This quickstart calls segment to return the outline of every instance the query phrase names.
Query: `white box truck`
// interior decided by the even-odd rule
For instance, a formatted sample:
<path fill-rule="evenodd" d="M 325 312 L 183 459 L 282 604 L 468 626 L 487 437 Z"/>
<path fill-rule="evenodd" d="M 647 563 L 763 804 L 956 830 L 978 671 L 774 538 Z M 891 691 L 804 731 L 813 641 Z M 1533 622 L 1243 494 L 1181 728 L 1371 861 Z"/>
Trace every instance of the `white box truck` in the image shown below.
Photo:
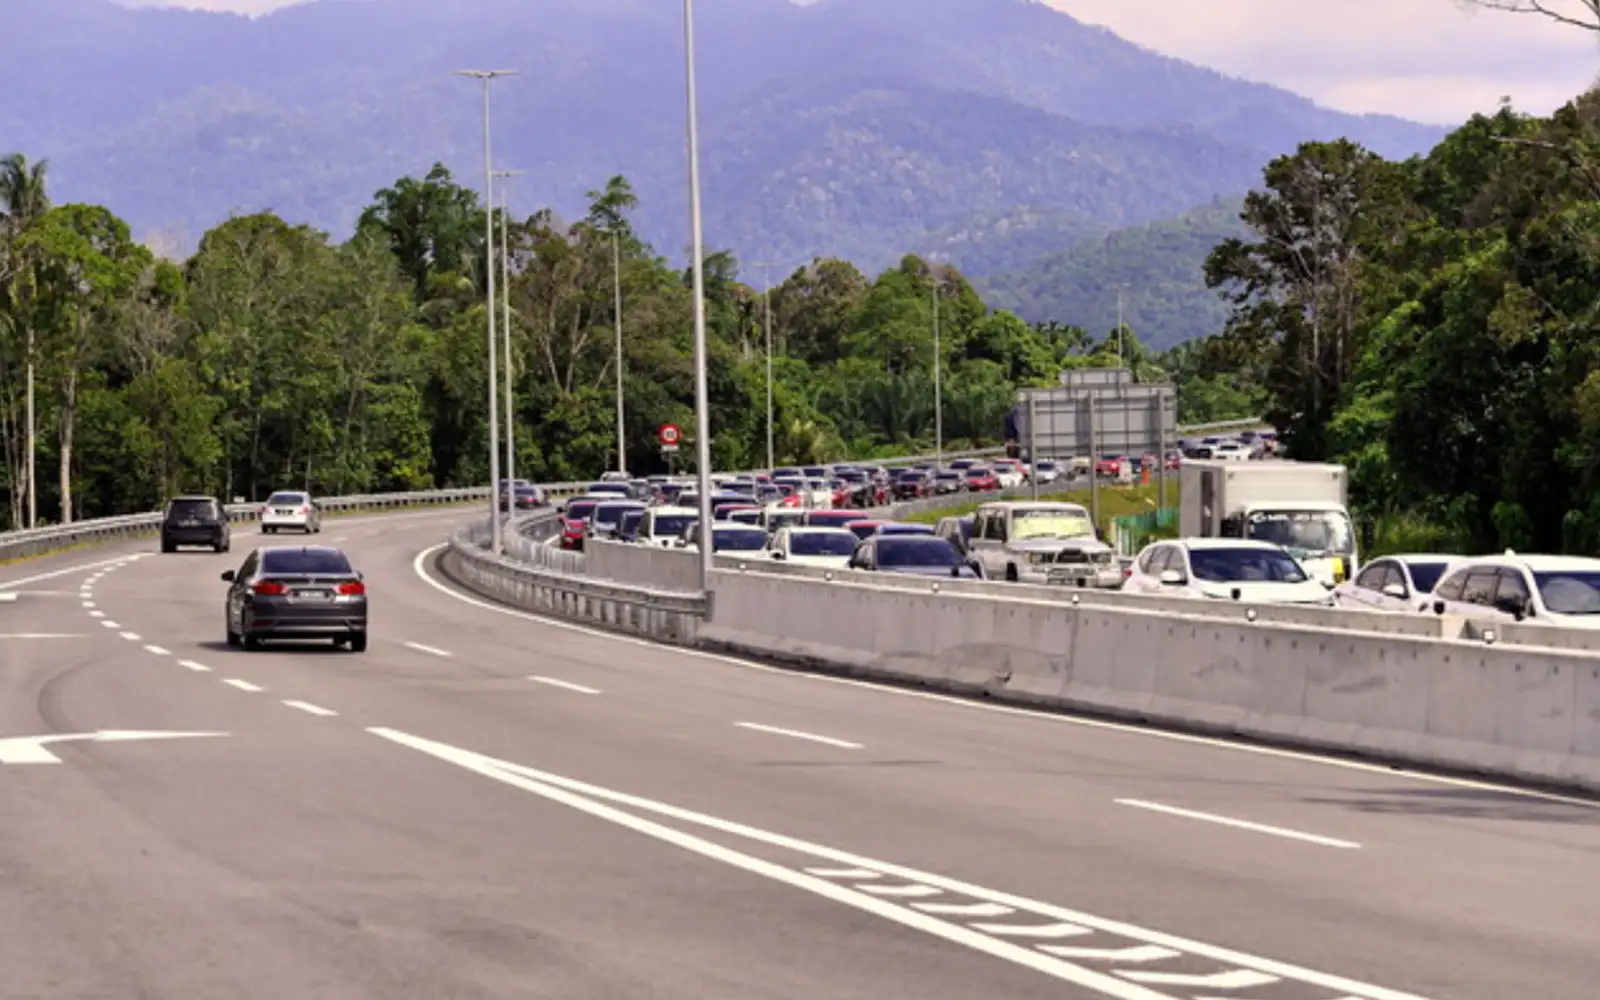
<path fill-rule="evenodd" d="M 1348 472 L 1342 465 L 1277 461 L 1236 462 L 1184 460 L 1180 474 L 1180 536 L 1188 538 L 1229 537 L 1266 541 L 1283 546 L 1303 564 L 1310 575 L 1331 586 L 1352 577 L 1360 564 L 1357 543 L 1348 508 Z"/>

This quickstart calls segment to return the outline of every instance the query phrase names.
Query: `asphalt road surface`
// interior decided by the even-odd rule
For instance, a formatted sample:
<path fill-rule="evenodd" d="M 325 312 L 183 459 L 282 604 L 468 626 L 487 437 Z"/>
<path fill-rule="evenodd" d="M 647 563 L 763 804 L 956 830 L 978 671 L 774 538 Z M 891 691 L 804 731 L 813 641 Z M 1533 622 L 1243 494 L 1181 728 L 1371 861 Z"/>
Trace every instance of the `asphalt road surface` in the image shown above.
<path fill-rule="evenodd" d="M 372 599 L 373 647 L 362 655 L 309 647 L 240 652 L 224 646 L 220 571 L 238 566 L 251 544 L 295 544 L 238 530 L 232 554 L 153 555 L 150 542 L 65 553 L 1 570 L 0 671 L 0 998 L 630 998 L 837 1000 L 1060 998 L 1299 1000 L 1592 1000 L 1599 974 L 1600 809 L 1581 802 L 799 675 L 545 623 L 454 594 L 425 556 L 462 511 L 332 520 L 316 541 L 343 545 L 365 573 Z"/>

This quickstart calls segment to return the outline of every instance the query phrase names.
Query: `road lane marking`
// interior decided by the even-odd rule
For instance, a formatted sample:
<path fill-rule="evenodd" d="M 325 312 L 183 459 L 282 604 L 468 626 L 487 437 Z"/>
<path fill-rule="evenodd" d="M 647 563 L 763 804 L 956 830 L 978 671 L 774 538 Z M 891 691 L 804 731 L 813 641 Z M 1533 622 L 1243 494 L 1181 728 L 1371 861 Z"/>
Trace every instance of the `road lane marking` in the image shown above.
<path fill-rule="evenodd" d="M 973 923 L 971 926 L 986 933 L 1002 937 L 1008 937 L 1045 940 L 1081 936 L 1093 933 L 1089 928 L 1067 923 L 1053 922 L 1054 923 L 1029 925 L 985 923 Z"/>
<path fill-rule="evenodd" d="M 120 637 L 128 641 L 141 641 L 142 637 L 138 634 L 130 631 L 123 631 L 119 633 Z"/>
<path fill-rule="evenodd" d="M 1041 949 L 980 932 L 968 926 L 935 918 L 927 913 L 725 846 L 643 814 L 701 827 L 805 856 L 807 860 L 868 869 L 905 880 L 943 889 L 949 893 L 1024 910 L 1031 916 L 1091 929 L 1102 939 L 1122 946 L 1155 945 L 1179 951 L 1192 964 L 1184 972 L 1204 987 L 1231 989 L 1234 983 L 1250 984 L 1281 979 L 1321 987 L 1354 1000 L 1423 1000 L 1418 996 L 1200 942 L 873 859 L 638 796 L 582 782 L 391 729 L 376 727 L 365 730 L 373 735 L 550 801 L 680 848 L 1089 989 L 1117 1000 L 1173 1000 L 1173 996 L 1138 984 L 1132 972 L 1103 972 L 1046 954 Z M 1213 971 L 1204 972 L 1200 958 L 1213 963 Z"/>
<path fill-rule="evenodd" d="M 452 654 L 448 651 L 410 641 L 407 641 L 402 644 L 408 648 L 420 652 L 440 657 L 450 657 Z"/>
<path fill-rule="evenodd" d="M 124 742 L 146 740 L 166 740 L 219 737 L 229 735 L 224 732 L 108 731 L 0 739 L 0 764 L 61 764 L 61 759 L 47 749 L 48 745 L 66 742 Z"/>
<path fill-rule="evenodd" d="M 101 621 L 102 626 L 109 629 L 121 629 L 120 623 L 107 619 Z"/>
<path fill-rule="evenodd" d="M 102 619 L 106 616 L 105 615 L 104 611 L 95 610 L 89 612 L 91 618 Z"/>
<path fill-rule="evenodd" d="M 861 749 L 863 745 L 846 741 L 796 730 L 773 727 L 755 723 L 745 722 L 738 722 L 734 725 L 739 728 L 776 735 L 780 735 L 846 749 Z"/>
<path fill-rule="evenodd" d="M 16 580 L 0 583 L 0 591 L 11 590 L 32 583 L 81 573 L 87 570 L 109 565 L 113 562 L 120 562 L 123 557 L 118 559 L 80 565 L 40 574 Z"/>
<path fill-rule="evenodd" d="M 193 672 L 210 672 L 211 668 L 203 664 L 190 660 L 180 660 L 179 665 Z"/>
<path fill-rule="evenodd" d="M 1273 826 L 1139 800 L 1129 799 L 1116 799 L 1117 804 L 1199 821 L 1341 849 L 1360 849 L 1359 843 Z"/>
<path fill-rule="evenodd" d="M 77 638 L 83 638 L 84 634 L 70 633 L 44 633 L 0 633 L 0 640 L 14 639 L 21 640 L 43 640 Z"/>
<path fill-rule="evenodd" d="M 848 879 L 876 879 L 881 877 L 881 873 L 867 869 L 855 868 L 822 868 L 815 867 L 805 869 L 806 873 L 825 878 Z"/>
<path fill-rule="evenodd" d="M 944 891 L 934 887 L 918 884 L 894 885 L 867 884 L 853 887 L 858 891 L 884 897 L 901 898 L 918 898 L 941 895 Z"/>
<path fill-rule="evenodd" d="M 1058 957 L 1081 960 L 1092 960 L 1122 963 L 1144 963 L 1180 957 L 1181 953 L 1175 950 L 1155 945 L 1140 945 L 1123 948 L 1096 948 L 1077 946 L 1039 945 L 1040 950 Z"/>
<path fill-rule="evenodd" d="M 338 716 L 337 712 L 311 703 L 295 700 L 282 700 L 283 705 L 320 717 L 327 717 Z"/>
<path fill-rule="evenodd" d="M 531 675 L 527 679 L 534 682 L 587 695 L 597 695 L 602 694 L 601 690 L 553 678 Z"/>
<path fill-rule="evenodd" d="M 82 602 L 82 607 L 86 609 L 93 609 L 97 607 L 96 603 L 90 600 L 86 600 Z"/>
<path fill-rule="evenodd" d="M 993 903 L 960 904 L 919 902 L 911 904 L 916 909 L 932 914 L 951 916 L 992 917 L 1008 915 L 1016 912 L 1013 908 Z"/>
<path fill-rule="evenodd" d="M 1207 975 L 1145 971 L 1141 970 L 1125 971 L 1118 973 L 1130 979 L 1154 985 L 1182 986 L 1234 990 L 1267 985 L 1280 981 L 1280 977 L 1247 969 L 1240 969 Z"/>
<path fill-rule="evenodd" d="M 262 692 L 263 688 L 246 681 L 238 679 L 228 678 L 221 682 L 242 691 L 253 693 Z"/>
<path fill-rule="evenodd" d="M 146 651 L 159 656 L 166 656 L 171 655 L 170 651 L 158 645 L 151 644 L 147 644 L 143 646 Z"/>
<path fill-rule="evenodd" d="M 19 593 L 12 591 L 10 592 L 0 592 L 0 603 L 17 603 L 19 599 Z"/>
<path fill-rule="evenodd" d="M 426 569 L 427 560 L 450 546 L 443 542 L 419 552 L 413 559 L 413 573 L 427 586 L 455 600 L 489 612 L 564 631 L 750 671 L 787 677 L 797 681 L 838 685 L 873 691 L 885 696 L 918 699 L 974 711 L 990 712 L 1055 724 L 1106 731 L 1159 740 L 1384 776 L 1388 779 L 1498 793 L 1528 799 L 1600 810 L 1600 801 L 1505 784 L 1424 772 L 1318 754 L 1310 751 L 1243 742 L 1148 726 L 1070 715 L 1059 711 L 1039 710 L 930 691 L 912 690 L 881 681 L 862 680 L 768 665 L 730 655 L 672 646 L 537 615 L 483 600 L 461 592 L 435 579 Z"/>

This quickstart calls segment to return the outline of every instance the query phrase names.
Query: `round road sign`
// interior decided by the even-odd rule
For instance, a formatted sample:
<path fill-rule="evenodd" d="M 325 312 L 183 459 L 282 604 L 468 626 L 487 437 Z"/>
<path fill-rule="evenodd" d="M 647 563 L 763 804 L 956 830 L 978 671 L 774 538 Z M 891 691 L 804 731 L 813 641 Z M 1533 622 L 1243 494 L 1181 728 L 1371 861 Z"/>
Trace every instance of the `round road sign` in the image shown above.
<path fill-rule="evenodd" d="M 664 446 L 672 447 L 678 445 L 680 441 L 680 432 L 679 428 L 671 424 L 663 424 L 658 431 L 658 441 Z"/>

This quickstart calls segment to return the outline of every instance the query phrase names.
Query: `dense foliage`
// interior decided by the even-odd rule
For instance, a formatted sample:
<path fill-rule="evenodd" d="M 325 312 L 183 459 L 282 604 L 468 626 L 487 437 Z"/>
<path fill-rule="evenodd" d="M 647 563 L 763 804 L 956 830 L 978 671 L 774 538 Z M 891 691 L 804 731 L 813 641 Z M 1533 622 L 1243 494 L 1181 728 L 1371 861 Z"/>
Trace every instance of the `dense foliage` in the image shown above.
<path fill-rule="evenodd" d="M 1244 213 L 1253 235 L 1221 244 L 1207 262 L 1209 281 L 1232 295 L 1235 307 L 1227 331 L 1204 349 L 1209 370 L 1244 372 L 1267 388 L 1267 417 L 1280 427 L 1294 456 L 1342 460 L 1351 466 L 1357 499 L 1392 536 L 1389 545 L 1600 553 L 1600 92 L 1592 92 L 1543 120 L 1506 109 L 1470 120 L 1426 157 L 1391 163 L 1349 142 L 1308 144 L 1266 168 L 1264 189 L 1249 196 Z"/>
<path fill-rule="evenodd" d="M 34 495 L 41 521 L 149 509 L 174 491 L 202 491 L 258 499 L 280 486 L 337 494 L 487 482 L 484 211 L 476 193 L 457 184 L 443 167 L 379 190 L 347 243 L 265 213 L 232 218 L 212 229 L 182 265 L 163 260 L 130 238 L 128 226 L 104 207 L 49 204 L 44 167 L 13 156 L 0 173 L 0 436 L 10 525 L 28 524 L 27 455 L 37 454 Z M 780 279 L 769 296 L 775 341 L 774 446 L 779 463 L 930 450 L 934 437 L 934 312 L 937 308 L 946 446 L 995 442 L 1018 384 L 1052 381 L 1063 366 L 1112 363 L 1118 339 L 1064 326 L 1029 327 L 1010 313 L 990 311 L 959 272 L 910 256 L 873 279 L 843 260 L 820 258 Z M 519 475 L 547 482 L 590 477 L 616 464 L 613 258 L 621 260 L 627 449 L 631 472 L 662 469 L 654 431 L 664 422 L 694 427 L 690 281 L 633 232 L 634 192 L 620 176 L 591 194 L 587 216 L 568 225 L 547 211 L 505 225 L 511 248 L 510 293 Z M 706 259 L 713 456 L 719 468 L 766 464 L 765 300 L 741 278 L 733 255 L 719 252 Z M 1128 362 L 1157 375 L 1156 363 L 1129 332 L 1120 343 Z M 27 403 L 30 363 L 36 392 L 37 447 L 29 449 Z"/>

